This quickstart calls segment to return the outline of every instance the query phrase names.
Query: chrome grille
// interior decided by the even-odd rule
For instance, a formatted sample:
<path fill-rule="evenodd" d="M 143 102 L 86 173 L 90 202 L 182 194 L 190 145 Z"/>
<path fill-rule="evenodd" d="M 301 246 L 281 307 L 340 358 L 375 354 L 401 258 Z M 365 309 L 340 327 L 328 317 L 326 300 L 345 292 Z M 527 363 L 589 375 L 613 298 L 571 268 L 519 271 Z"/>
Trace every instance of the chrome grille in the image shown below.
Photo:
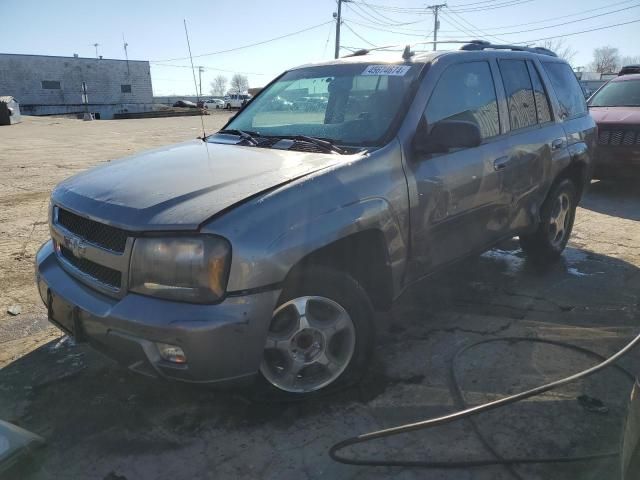
<path fill-rule="evenodd" d="M 104 284 L 119 290 L 121 284 L 121 272 L 98 264 L 84 258 L 77 258 L 67 247 L 60 246 L 60 255 L 74 267 L 83 273 Z"/>
<path fill-rule="evenodd" d="M 128 235 L 126 231 L 104 224 L 82 217 L 62 208 L 57 208 L 56 223 L 63 227 L 70 232 L 80 237 L 85 241 L 106 249 L 119 253 L 124 252 Z"/>

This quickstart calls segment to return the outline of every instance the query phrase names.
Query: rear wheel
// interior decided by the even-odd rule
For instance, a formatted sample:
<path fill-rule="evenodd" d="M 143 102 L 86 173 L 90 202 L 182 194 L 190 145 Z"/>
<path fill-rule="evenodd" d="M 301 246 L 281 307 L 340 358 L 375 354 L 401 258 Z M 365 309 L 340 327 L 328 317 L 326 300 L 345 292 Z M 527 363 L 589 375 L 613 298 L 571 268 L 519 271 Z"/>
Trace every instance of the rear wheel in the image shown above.
<path fill-rule="evenodd" d="M 353 383 L 360 379 L 367 366 L 373 346 L 373 310 L 366 294 L 358 283 L 349 275 L 324 267 L 312 267 L 286 285 L 278 307 L 274 310 L 267 337 L 260 372 L 269 389 L 286 396 L 304 397 L 334 388 L 343 387 Z"/>
<path fill-rule="evenodd" d="M 574 221 L 578 195 L 576 186 L 570 179 L 564 179 L 554 186 L 542 206 L 540 213 L 540 223 L 537 230 L 532 234 L 520 236 L 520 244 L 525 253 L 533 259 L 539 262 L 546 263 L 558 260 L 570 237 Z"/>

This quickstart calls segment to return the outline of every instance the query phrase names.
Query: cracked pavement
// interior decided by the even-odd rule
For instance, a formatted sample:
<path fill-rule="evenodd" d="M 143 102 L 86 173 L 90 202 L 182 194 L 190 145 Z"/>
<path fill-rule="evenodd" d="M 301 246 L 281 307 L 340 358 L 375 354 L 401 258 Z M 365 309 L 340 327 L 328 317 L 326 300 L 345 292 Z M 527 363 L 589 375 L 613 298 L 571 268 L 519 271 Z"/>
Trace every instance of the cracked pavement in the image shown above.
<path fill-rule="evenodd" d="M 355 467 L 332 463 L 326 452 L 332 444 L 347 437 L 458 410 L 451 381 L 455 372 L 467 405 L 480 404 L 563 377 L 593 365 L 596 360 L 573 350 L 546 344 L 507 341 L 481 344 L 464 352 L 451 372 L 455 352 L 477 341 L 494 338 L 527 337 L 563 341 L 609 356 L 637 334 L 640 305 L 640 191 L 634 186 L 594 181 L 577 214 L 573 237 L 560 263 L 542 270 L 527 262 L 514 239 L 414 286 L 401 297 L 391 311 L 376 317 L 379 335 L 375 358 L 366 379 L 359 387 L 306 402 L 278 403 L 260 397 L 252 390 L 223 390 L 152 380 L 132 374 L 49 326 L 32 281 L 31 268 L 36 247 L 46 238 L 46 198 L 51 186 L 69 174 L 128 152 L 194 136 L 195 119 L 188 118 L 85 123 L 61 119 L 35 119 L 1 130 L 0 170 L 11 183 L 0 195 L 2 206 L 0 349 L 0 417 L 46 437 L 48 444 L 6 477 L 25 479 L 79 478 L 103 480 L 196 478 L 333 479 L 565 479 L 611 479 L 618 466 L 615 458 L 587 462 L 514 466 L 512 471 L 500 466 L 463 470 Z M 476 427 L 488 444 L 503 457 L 541 458 L 617 451 L 630 385 L 626 377 L 613 368 L 519 404 L 476 417 Z M 448 460 L 493 458 L 468 421 L 372 442 L 348 451 L 361 457 Z M 605 415 L 586 411 L 576 399 L 583 394 L 602 400 L 609 410 Z M 640 353 L 635 352 L 621 363 L 636 374 Z M 14 318 L 5 313 L 7 305 L 19 302 L 24 312 Z M 221 115 L 205 117 L 210 129 L 227 118 Z"/>

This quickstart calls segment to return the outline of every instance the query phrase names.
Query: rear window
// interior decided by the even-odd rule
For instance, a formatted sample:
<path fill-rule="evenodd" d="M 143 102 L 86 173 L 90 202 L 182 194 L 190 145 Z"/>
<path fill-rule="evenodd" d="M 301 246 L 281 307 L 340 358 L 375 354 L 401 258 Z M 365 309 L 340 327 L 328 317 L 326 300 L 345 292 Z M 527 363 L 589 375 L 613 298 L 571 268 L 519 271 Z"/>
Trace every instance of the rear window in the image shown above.
<path fill-rule="evenodd" d="M 561 111 L 560 114 L 561 119 L 565 119 L 579 116 L 587 113 L 587 108 L 583 93 L 578 81 L 570 66 L 565 63 L 559 63 L 543 62 L 544 68 L 548 75 L 559 102 Z"/>
<path fill-rule="evenodd" d="M 515 130 L 528 127 L 537 123 L 537 116 L 532 85 L 528 70 L 524 60 L 500 60 L 499 65 L 506 92 L 510 119 L 511 129 Z"/>

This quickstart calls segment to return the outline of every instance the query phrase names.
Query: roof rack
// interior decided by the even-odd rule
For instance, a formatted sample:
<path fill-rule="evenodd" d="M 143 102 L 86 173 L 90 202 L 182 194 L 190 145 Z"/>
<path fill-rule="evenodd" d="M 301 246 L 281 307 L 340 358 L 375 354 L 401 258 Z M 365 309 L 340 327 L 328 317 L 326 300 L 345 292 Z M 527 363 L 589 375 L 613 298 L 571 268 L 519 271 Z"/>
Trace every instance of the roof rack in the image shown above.
<path fill-rule="evenodd" d="M 502 50 L 523 51 L 533 53 L 557 57 L 556 53 L 546 48 L 540 47 L 530 47 L 515 45 L 503 44 L 505 45 L 497 44 L 493 44 L 489 42 L 481 40 L 473 40 L 460 47 L 460 50 L 472 51 L 485 50 L 485 49 Z"/>

